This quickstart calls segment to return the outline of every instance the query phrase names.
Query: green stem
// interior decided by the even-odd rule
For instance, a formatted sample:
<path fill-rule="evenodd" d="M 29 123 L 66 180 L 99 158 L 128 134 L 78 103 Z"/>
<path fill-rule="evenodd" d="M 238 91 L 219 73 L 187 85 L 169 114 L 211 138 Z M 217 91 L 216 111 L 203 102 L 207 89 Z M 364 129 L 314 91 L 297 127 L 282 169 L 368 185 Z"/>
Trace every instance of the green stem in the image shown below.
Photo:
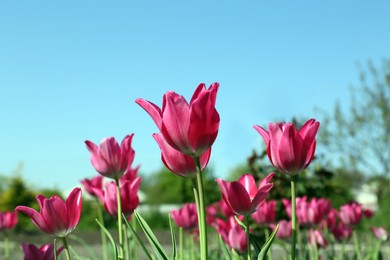
<path fill-rule="evenodd" d="M 184 247 L 183 243 L 184 245 L 183 229 L 181 226 L 179 229 L 179 244 L 180 256 L 180 260 L 183 260 L 184 258 Z"/>
<path fill-rule="evenodd" d="M 356 254 L 356 258 L 357 260 L 361 260 L 362 259 L 359 243 L 356 231 L 351 232 L 353 233 L 353 238 L 355 249 Z"/>
<path fill-rule="evenodd" d="M 5 258 L 7 260 L 9 260 L 10 254 L 10 246 L 8 234 L 6 231 L 5 236 L 5 249 L 4 247 L 5 252 L 4 250 Z"/>
<path fill-rule="evenodd" d="M 126 226 L 127 225 L 123 224 L 124 241 L 124 251 L 125 259 L 130 259 L 130 240 L 128 236 L 128 232 L 127 231 Z"/>
<path fill-rule="evenodd" d="M 116 179 L 115 182 L 116 182 L 117 194 L 117 207 L 118 225 L 119 244 L 119 258 L 123 259 L 124 253 L 123 235 L 122 228 L 122 208 L 121 203 L 120 188 L 120 184 L 119 179 Z"/>
<path fill-rule="evenodd" d="M 104 229 L 100 229 L 101 236 L 102 250 L 103 254 L 103 258 L 104 260 L 108 260 L 107 242 L 107 239 L 105 234 L 103 230 Z M 101 205 L 98 199 L 96 199 L 97 204 L 97 208 L 98 218 L 99 222 L 102 223 L 103 226 L 104 224 L 103 208 Z"/>
<path fill-rule="evenodd" d="M 265 241 L 268 241 L 269 237 L 269 231 L 268 227 L 265 227 Z M 272 260 L 272 251 L 271 253 L 272 249 L 271 251 L 272 248 L 270 248 L 268 252 L 268 260 Z"/>
<path fill-rule="evenodd" d="M 205 260 L 208 259 L 208 253 L 207 232 L 207 228 L 205 214 L 205 209 L 204 192 L 203 188 L 202 171 L 199 156 L 195 157 L 194 158 L 197 170 L 196 178 L 198 190 L 199 207 L 198 216 L 199 219 L 200 241 L 201 260 Z"/>
<path fill-rule="evenodd" d="M 131 235 L 131 250 L 133 253 L 133 258 L 131 259 L 138 259 L 138 255 L 137 248 L 136 240 L 133 235 L 132 237 Z M 137 230 L 137 226 L 136 219 L 134 218 L 132 218 L 130 223 L 135 231 Z"/>
<path fill-rule="evenodd" d="M 247 259 L 250 260 L 251 260 L 251 245 L 250 236 L 249 221 L 249 217 L 247 216 L 245 216 L 245 220 L 246 230 L 245 228 L 247 239 Z"/>
<path fill-rule="evenodd" d="M 67 237 L 63 237 L 61 238 L 64 246 L 64 250 L 66 254 L 66 258 L 67 260 L 71 260 L 71 257 L 68 245 L 66 238 Z M 57 253 L 56 251 L 55 253 Z"/>
<path fill-rule="evenodd" d="M 295 260 L 296 258 L 296 240 L 297 232 L 296 225 L 297 227 L 296 214 L 296 193 L 295 176 L 290 176 L 291 178 L 291 207 L 292 227 L 292 236 L 291 255 L 291 260 Z"/>

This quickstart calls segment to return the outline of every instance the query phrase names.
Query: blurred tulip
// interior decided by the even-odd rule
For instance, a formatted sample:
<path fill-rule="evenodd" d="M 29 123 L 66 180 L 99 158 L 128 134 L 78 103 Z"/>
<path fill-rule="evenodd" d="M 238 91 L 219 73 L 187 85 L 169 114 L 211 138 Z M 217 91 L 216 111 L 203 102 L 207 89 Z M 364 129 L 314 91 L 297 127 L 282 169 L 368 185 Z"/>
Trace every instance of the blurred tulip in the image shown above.
<path fill-rule="evenodd" d="M 20 206 L 16 207 L 16 210 L 30 217 L 33 223 L 44 232 L 51 234 L 57 237 L 65 237 L 75 229 L 80 219 L 82 208 L 82 192 L 80 188 L 74 188 L 67 198 L 65 202 L 62 199 L 55 195 L 49 199 L 40 194 L 36 198 L 40 207 L 40 211 L 39 213 L 34 209 L 24 206 Z"/>
<path fill-rule="evenodd" d="M 130 167 L 126 170 L 123 176 L 119 179 L 120 183 L 125 182 L 123 181 L 128 181 L 132 182 L 136 180 L 138 177 L 138 172 L 140 167 L 138 164 L 138 166 L 134 168 Z"/>
<path fill-rule="evenodd" d="M 291 237 L 292 233 L 292 222 L 290 221 L 285 220 L 281 220 L 277 223 L 279 224 L 279 228 L 276 234 L 276 237 L 282 239 L 287 239 Z M 273 224 L 269 224 L 269 227 L 273 230 L 275 229 L 276 225 L 276 224 L 271 223 Z"/>
<path fill-rule="evenodd" d="M 309 229 L 309 236 L 308 240 L 310 244 L 314 246 L 315 245 L 318 247 L 323 248 L 327 247 L 328 243 L 327 241 L 320 230 Z"/>
<path fill-rule="evenodd" d="M 169 170 L 177 175 L 184 177 L 194 178 L 196 176 L 197 170 L 195 163 L 194 158 L 179 151 L 175 149 L 166 142 L 161 133 L 153 134 L 154 139 L 155 139 L 159 146 L 161 151 L 161 157 L 164 164 Z M 199 157 L 202 170 L 206 167 L 209 161 L 210 156 L 211 152 L 211 148 L 210 148 Z"/>
<path fill-rule="evenodd" d="M 295 175 L 300 172 L 308 166 L 313 158 L 316 146 L 316 142 L 315 137 L 319 128 L 320 123 L 312 119 L 308 120 L 298 132 L 293 123 L 269 123 L 269 132 L 256 124 L 254 127 L 262 137 L 266 145 L 266 151 L 271 162 L 278 171 L 291 175 Z"/>
<path fill-rule="evenodd" d="M 127 218 L 130 218 L 136 208 L 138 207 L 139 203 L 138 191 L 141 183 L 141 177 L 138 177 L 132 182 L 126 180 L 121 182 L 120 187 L 120 192 L 122 212 Z M 103 204 L 105 209 L 107 213 L 116 218 L 118 217 L 117 192 L 117 187 L 115 181 L 105 182 L 104 190 L 97 190 L 95 191 L 98 197 Z"/>
<path fill-rule="evenodd" d="M 376 237 L 381 240 L 386 241 L 389 237 L 389 232 L 383 227 L 372 227 L 371 230 L 375 236 Z"/>
<path fill-rule="evenodd" d="M 222 196 L 225 201 L 230 207 L 237 215 L 250 215 L 259 209 L 260 205 L 264 202 L 269 192 L 273 186 L 273 184 L 268 182 L 273 178 L 274 173 L 270 173 L 268 176 L 261 181 L 257 189 L 253 176 L 249 174 L 245 174 L 240 177 L 238 181 L 228 182 L 223 180 L 219 178 L 216 180 L 222 192 Z"/>
<path fill-rule="evenodd" d="M 103 181 L 103 176 L 101 175 L 96 175 L 96 176 L 90 179 L 84 178 L 86 179 L 81 180 L 81 184 L 82 184 L 86 192 L 90 195 L 94 197 L 98 197 L 97 196 L 94 190 L 95 189 L 102 189 Z"/>
<path fill-rule="evenodd" d="M 218 205 L 222 214 L 227 218 L 229 218 L 231 216 L 235 215 L 235 214 L 231 208 L 225 201 L 226 200 L 222 199 L 218 201 Z"/>
<path fill-rule="evenodd" d="M 214 226 L 218 234 L 220 234 L 225 243 L 230 247 L 239 252 L 243 252 L 247 251 L 247 240 L 246 233 L 243 229 L 237 222 L 234 217 L 235 216 L 231 216 L 226 220 L 228 221 L 224 221 L 221 219 L 217 219 L 217 220 Z M 240 216 L 239 218 L 242 222 L 243 218 L 244 217 Z"/>
<path fill-rule="evenodd" d="M 345 239 L 350 238 L 352 235 L 352 231 L 353 231 L 351 227 L 340 222 L 334 227 L 331 230 L 333 234 L 336 239 L 336 240 L 341 241 Z"/>
<path fill-rule="evenodd" d="M 277 204 L 275 200 L 271 200 L 269 201 L 264 201 L 264 203 L 259 207 L 258 211 L 254 212 L 252 215 L 252 219 L 258 224 L 263 225 L 267 225 L 271 223 L 274 223 L 276 218 L 276 206 Z"/>
<path fill-rule="evenodd" d="M 39 248 L 33 244 L 30 244 L 22 243 L 22 249 L 24 253 L 24 260 L 53 260 L 55 259 L 54 252 L 54 245 L 52 244 L 45 244 L 43 245 Z M 64 248 L 65 247 L 61 247 L 56 252 L 57 256 L 61 253 Z"/>
<path fill-rule="evenodd" d="M 362 208 L 362 212 L 365 218 L 370 218 L 374 215 L 374 211 L 368 208 L 364 208 L 363 210 Z"/>
<path fill-rule="evenodd" d="M 360 223 L 361 222 L 362 214 L 362 208 L 360 204 L 353 202 L 354 203 L 347 204 L 340 207 L 339 213 L 339 217 L 342 222 L 347 225 L 355 225 Z"/>
<path fill-rule="evenodd" d="M 207 151 L 212 145 L 217 137 L 220 119 L 218 113 L 215 108 L 216 98 L 217 92 L 219 87 L 219 83 L 213 83 L 207 90 L 205 84 L 201 83 L 195 91 L 189 104 L 184 97 L 172 91 L 167 92 L 163 97 L 163 102 L 161 110 L 157 105 L 140 98 L 136 99 L 136 103 L 142 107 L 152 118 L 168 144 L 179 151 L 190 156 L 199 156 Z"/>
<path fill-rule="evenodd" d="M 180 209 L 176 210 L 172 210 L 171 213 L 172 218 L 175 222 L 177 226 L 183 228 L 184 230 L 191 231 L 198 227 L 198 217 L 196 205 L 195 203 L 187 203 Z"/>
<path fill-rule="evenodd" d="M 0 230 L 6 230 L 13 229 L 16 225 L 18 222 L 18 212 L 16 211 L 10 212 L 12 211 L 7 211 L 5 212 L 0 212 Z"/>
<path fill-rule="evenodd" d="M 338 213 L 336 209 L 331 208 L 331 209 L 328 213 L 326 217 L 324 218 L 320 224 L 320 225 L 322 228 L 331 229 L 335 227 L 337 222 Z"/>
<path fill-rule="evenodd" d="M 134 134 L 126 136 L 122 141 L 120 146 L 114 137 L 104 138 L 99 146 L 88 140 L 85 141 L 88 150 L 90 151 L 91 155 L 90 159 L 93 166 L 99 174 L 109 178 L 115 179 L 119 179 L 131 165 L 133 161 L 135 156 L 135 152 L 131 146 L 132 140 Z"/>

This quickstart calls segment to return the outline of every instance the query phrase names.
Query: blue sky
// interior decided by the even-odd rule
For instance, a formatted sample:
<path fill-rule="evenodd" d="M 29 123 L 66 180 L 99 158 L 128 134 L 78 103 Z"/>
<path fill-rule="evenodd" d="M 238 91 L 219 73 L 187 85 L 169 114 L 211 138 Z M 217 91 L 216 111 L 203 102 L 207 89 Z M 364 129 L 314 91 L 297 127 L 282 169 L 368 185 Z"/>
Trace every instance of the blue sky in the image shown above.
<path fill-rule="evenodd" d="M 159 148 L 151 136 L 157 129 L 151 119 L 134 101 L 139 96 L 160 105 L 164 92 L 173 90 L 189 99 L 200 81 L 208 85 L 216 81 L 221 84 L 217 99 L 217 108 L 221 117 L 220 132 L 214 146 L 210 164 L 221 178 L 232 168 L 245 160 L 252 150 L 263 148 L 261 138 L 253 128 L 254 124 L 266 125 L 273 120 L 289 120 L 294 116 L 319 119 L 320 115 L 315 108 L 331 110 L 336 100 L 348 100 L 349 87 L 358 84 L 358 71 L 356 63 L 365 64 L 369 59 L 379 65 L 382 60 L 390 57 L 389 15 L 390 3 L 386 1 L 226 1 L 23 1 L 2 1 L 0 5 L 0 116 L 1 124 L 0 147 L 0 172 L 7 175 L 11 173 L 19 163 L 23 163 L 23 176 L 34 187 L 54 187 L 67 190 L 78 185 L 81 178 L 94 176 L 95 172 L 89 161 L 89 154 L 83 142 L 88 139 L 98 144 L 105 136 L 114 136 L 120 140 L 127 134 L 135 133 L 133 146 L 137 153 L 135 164 L 141 164 L 142 173 L 151 173 L 161 167 Z"/>

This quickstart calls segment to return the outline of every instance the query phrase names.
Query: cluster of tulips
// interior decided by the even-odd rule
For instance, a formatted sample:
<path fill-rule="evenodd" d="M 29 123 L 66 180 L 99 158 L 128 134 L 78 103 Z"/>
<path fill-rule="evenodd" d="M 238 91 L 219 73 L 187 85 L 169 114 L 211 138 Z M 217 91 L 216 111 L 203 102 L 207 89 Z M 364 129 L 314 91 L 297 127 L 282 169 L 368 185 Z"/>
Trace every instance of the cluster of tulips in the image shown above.
<path fill-rule="evenodd" d="M 119 145 L 114 137 L 104 138 L 99 146 L 88 140 L 85 143 L 89 152 L 92 165 L 99 175 L 82 181 L 85 190 L 104 206 L 106 212 L 118 220 L 118 237 L 115 242 L 110 233 L 105 227 L 100 213 L 97 222 L 101 230 L 103 250 L 102 259 L 133 259 L 137 257 L 136 244 L 142 250 L 148 259 L 183 259 L 183 230 L 196 235 L 199 246 L 199 259 L 210 259 L 208 228 L 213 226 L 221 238 L 222 250 L 227 260 L 235 257 L 265 259 L 275 237 L 289 239 L 291 259 L 296 259 L 302 235 L 299 231 L 299 226 L 309 226 L 308 242 L 320 246 L 325 246 L 327 242 L 319 228 L 325 228 L 337 234 L 336 238 L 347 237 L 345 229 L 361 220 L 361 207 L 356 204 L 345 205 L 337 212 L 331 209 L 330 202 L 324 199 L 317 199 L 295 198 L 296 176 L 309 165 L 313 158 L 316 146 L 315 139 L 320 123 L 311 118 L 299 129 L 291 123 L 270 123 L 267 130 L 257 125 L 253 126 L 264 140 L 268 156 L 272 165 L 280 172 L 289 175 L 291 182 L 291 200 L 282 200 L 290 220 L 281 220 L 278 224 L 275 219 L 275 209 L 276 201 L 266 201 L 267 196 L 273 187 L 272 179 L 275 173 L 270 173 L 257 184 L 251 174 L 245 173 L 236 181 L 229 182 L 221 179 L 215 180 L 221 189 L 222 199 L 217 205 L 206 206 L 202 172 L 206 168 L 210 158 L 212 146 L 218 134 L 220 118 L 215 106 L 219 83 L 214 83 L 208 88 L 203 84 L 198 85 L 189 103 L 183 96 L 171 91 L 164 94 L 162 108 L 144 99 L 135 100 L 151 117 L 160 131 L 152 135 L 161 151 L 162 162 L 172 173 L 192 180 L 195 204 L 186 204 L 182 209 L 171 211 L 171 217 L 180 229 L 179 248 L 177 252 L 174 228 L 171 222 L 173 250 L 172 256 L 168 256 L 149 226 L 136 210 L 139 204 L 138 192 L 142 179 L 137 175 L 139 167 L 133 167 L 135 153 L 132 147 L 133 134 L 126 136 Z M 50 199 L 38 194 L 37 199 L 40 207 L 40 211 L 24 206 L 17 206 L 16 211 L 27 215 L 38 228 L 55 238 L 54 244 L 38 246 L 30 244 L 24 244 L 25 259 L 57 259 L 58 254 L 64 252 L 68 260 L 74 257 L 78 258 L 77 254 L 69 249 L 67 237 L 76 227 L 81 216 L 82 204 L 82 190 L 76 187 L 64 201 L 54 194 Z M 265 243 L 260 246 L 253 233 L 252 223 L 262 225 L 267 233 Z M 145 246 L 139 237 L 134 227 L 137 222 L 150 243 L 149 247 Z M 63 246 L 56 246 L 60 241 Z M 270 226 L 272 233 L 267 232 Z M 339 220 L 336 225 L 336 215 Z"/>

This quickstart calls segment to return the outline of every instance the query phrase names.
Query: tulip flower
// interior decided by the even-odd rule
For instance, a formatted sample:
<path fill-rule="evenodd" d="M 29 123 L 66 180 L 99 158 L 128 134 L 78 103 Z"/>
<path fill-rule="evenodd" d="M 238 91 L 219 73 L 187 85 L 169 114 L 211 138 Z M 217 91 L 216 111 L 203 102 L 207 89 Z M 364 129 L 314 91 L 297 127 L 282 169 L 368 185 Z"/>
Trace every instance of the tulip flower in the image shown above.
<path fill-rule="evenodd" d="M 183 228 L 183 229 L 188 231 L 193 230 L 198 226 L 198 215 L 196 205 L 195 203 L 186 203 L 181 209 L 175 210 L 171 210 L 171 215 L 177 226 Z"/>
<path fill-rule="evenodd" d="M 5 212 L 0 212 L 0 230 L 6 230 L 13 229 L 16 225 L 18 221 L 18 212 L 16 211 L 10 212 L 12 211 L 7 211 Z"/>
<path fill-rule="evenodd" d="M 125 136 L 120 146 L 114 137 L 104 138 L 99 146 L 88 140 L 85 141 L 88 150 L 90 151 L 91 155 L 90 159 L 93 166 L 99 174 L 109 178 L 115 179 L 119 179 L 131 165 L 133 161 L 135 156 L 135 152 L 131 146 L 132 140 L 134 134 Z"/>
<path fill-rule="evenodd" d="M 75 229 L 80 219 L 82 208 L 82 192 L 80 188 L 74 188 L 67 198 L 65 202 L 62 199 L 55 195 L 49 199 L 42 195 L 38 195 L 36 198 L 40 207 L 40 211 L 39 213 L 34 209 L 24 206 L 20 206 L 16 207 L 16 210 L 28 216 L 37 227 L 46 233 L 59 237 L 65 237 Z"/>
<path fill-rule="evenodd" d="M 54 252 L 54 245 L 52 244 L 45 244 L 38 248 L 38 247 L 33 244 L 30 244 L 22 243 L 22 249 L 24 253 L 24 260 L 53 260 L 55 259 Z M 63 251 L 64 247 L 60 247 L 56 252 L 57 256 Z"/>
<path fill-rule="evenodd" d="M 285 220 L 281 220 L 278 222 L 279 226 L 278 230 L 276 234 L 276 237 L 282 239 L 287 239 L 291 237 L 292 231 L 292 222 L 290 221 Z M 275 229 L 277 225 L 273 223 L 268 226 L 273 230 Z"/>
<path fill-rule="evenodd" d="M 184 97 L 172 91 L 167 92 L 163 97 L 162 107 L 161 109 L 155 104 L 140 98 L 136 99 L 136 103 L 139 105 L 151 116 L 167 143 L 177 150 L 192 157 L 197 157 L 206 152 L 212 145 L 217 137 L 220 119 L 218 113 L 215 108 L 216 98 L 217 92 L 219 87 L 219 83 L 213 83 L 208 90 L 202 82 L 195 91 L 189 103 L 188 103 Z"/>
<path fill-rule="evenodd" d="M 247 249 L 247 239 L 245 231 L 242 228 L 237 222 L 234 218 L 234 216 L 230 216 L 227 220 L 228 221 L 224 221 L 221 219 L 217 219 L 217 220 L 214 225 L 215 228 L 218 234 L 220 234 L 223 240 L 228 246 L 232 248 L 238 252 L 245 252 Z M 238 219 L 243 220 L 242 216 L 241 215 Z"/>
<path fill-rule="evenodd" d="M 323 248 L 327 247 L 328 243 L 324 236 L 323 235 L 320 230 L 317 230 L 309 229 L 309 236 L 308 240 L 310 244 L 314 246 Z"/>
<path fill-rule="evenodd" d="M 103 181 L 103 176 L 101 175 L 96 175 L 96 176 L 90 179 L 84 178 L 86 179 L 81 180 L 81 184 L 82 184 L 86 192 L 90 195 L 94 197 L 98 197 L 97 196 L 94 190 L 95 189 L 102 189 Z"/>
<path fill-rule="evenodd" d="M 155 139 L 159 146 L 161 151 L 161 157 L 164 164 L 170 171 L 179 176 L 192 178 L 196 177 L 197 170 L 196 165 L 194 159 L 190 156 L 182 153 L 175 149 L 166 142 L 161 133 L 153 134 L 154 139 Z M 199 157 L 202 170 L 206 167 L 209 161 L 210 156 L 211 152 L 211 148 L 210 148 Z"/>
<path fill-rule="evenodd" d="M 121 201 L 122 213 L 124 213 L 127 218 L 130 218 L 136 208 L 138 207 L 139 203 L 138 191 L 141 183 L 141 177 L 137 177 L 133 182 L 127 181 L 123 181 L 120 185 L 120 195 Z M 95 190 L 96 194 L 103 204 L 105 209 L 107 213 L 116 218 L 118 217 L 117 187 L 115 182 L 113 181 L 105 183 L 105 190 Z"/>
<path fill-rule="evenodd" d="M 263 225 L 267 225 L 271 223 L 275 222 L 276 216 L 276 201 L 274 200 L 269 200 L 271 201 L 266 201 L 261 205 L 257 211 L 252 214 L 252 219 L 258 224 Z"/>
<path fill-rule="evenodd" d="M 231 208 L 225 201 L 226 200 L 223 199 L 219 200 L 218 205 L 222 214 L 227 218 L 229 218 L 231 216 L 235 215 L 235 214 Z"/>
<path fill-rule="evenodd" d="M 255 181 L 251 174 L 245 174 L 240 177 L 238 181 L 228 182 L 223 180 L 219 178 L 216 180 L 222 192 L 222 196 L 224 200 L 237 215 L 243 215 L 247 216 L 250 215 L 259 209 L 260 205 L 264 202 L 269 192 L 273 186 L 273 184 L 268 182 L 273 178 L 274 173 L 270 173 L 265 179 L 264 178 L 257 189 Z"/>
<path fill-rule="evenodd" d="M 384 241 L 386 241 L 387 240 L 389 236 L 389 232 L 383 227 L 372 227 L 371 230 L 375 236 L 376 237 L 381 240 Z"/>
<path fill-rule="evenodd" d="M 343 224 L 344 223 L 339 222 L 337 225 L 332 228 L 331 229 L 331 230 L 333 234 L 336 239 L 336 240 L 341 241 L 347 238 L 350 238 L 352 235 L 353 230 L 352 230 L 351 226 Z"/>
<path fill-rule="evenodd" d="M 339 217 L 342 222 L 347 225 L 355 225 L 360 223 L 362 218 L 362 207 L 360 204 L 353 202 L 354 203 L 346 204 L 340 207 L 339 213 Z"/>
<path fill-rule="evenodd" d="M 295 175 L 307 167 L 313 159 L 316 146 L 316 142 L 315 138 L 320 124 L 313 119 L 308 120 L 298 132 L 293 123 L 269 123 L 269 132 L 260 126 L 256 125 L 254 127 L 262 137 L 266 145 L 266 150 L 269 158 L 274 167 L 279 171 L 291 175 Z"/>

